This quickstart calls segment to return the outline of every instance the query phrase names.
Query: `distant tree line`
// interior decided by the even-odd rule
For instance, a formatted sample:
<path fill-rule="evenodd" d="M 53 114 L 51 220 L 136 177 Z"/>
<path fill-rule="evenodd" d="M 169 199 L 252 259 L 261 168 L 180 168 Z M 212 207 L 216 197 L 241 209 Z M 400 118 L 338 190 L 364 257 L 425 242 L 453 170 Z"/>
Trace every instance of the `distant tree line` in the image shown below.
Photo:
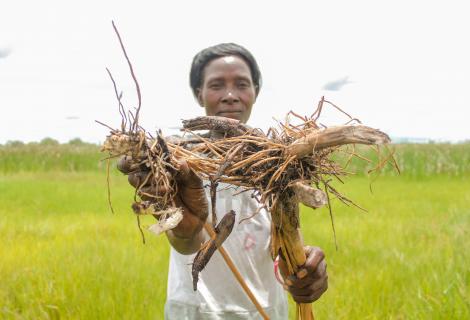
<path fill-rule="evenodd" d="M 47 138 L 44 138 L 38 142 L 35 141 L 26 143 L 20 140 L 10 140 L 6 142 L 3 146 L 10 147 L 19 147 L 29 145 L 55 146 L 60 145 L 83 146 L 98 146 L 97 144 L 93 143 L 86 142 L 77 137 L 72 139 L 65 143 L 61 143 L 57 140 L 49 137 L 45 137 Z M 0 146 L 2 146 L 1 142 Z"/>

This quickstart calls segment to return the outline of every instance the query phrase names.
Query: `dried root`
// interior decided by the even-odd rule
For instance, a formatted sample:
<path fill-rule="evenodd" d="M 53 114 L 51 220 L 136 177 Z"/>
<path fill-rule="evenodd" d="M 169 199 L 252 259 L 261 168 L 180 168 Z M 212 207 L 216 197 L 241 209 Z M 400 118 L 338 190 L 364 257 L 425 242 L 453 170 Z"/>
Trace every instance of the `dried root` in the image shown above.
<path fill-rule="evenodd" d="M 191 131 L 202 130 L 209 130 L 222 133 L 223 136 L 228 137 L 233 137 L 242 135 L 248 133 L 258 136 L 262 136 L 262 132 L 258 129 L 254 129 L 238 121 L 238 120 L 215 116 L 203 116 L 188 120 L 183 120 L 183 124 L 184 128 Z"/>
<path fill-rule="evenodd" d="M 327 198 L 326 194 L 322 190 L 316 189 L 306 184 L 299 182 L 295 182 L 291 187 L 296 197 L 297 202 L 302 203 L 307 206 L 314 209 L 319 208 L 327 204 Z"/>
<path fill-rule="evenodd" d="M 108 159 L 117 157 L 128 156 L 130 162 L 127 169 L 129 173 L 141 171 L 148 172 L 146 177 L 140 184 L 135 194 L 152 200 L 137 201 L 131 206 L 136 215 L 150 214 L 159 219 L 158 223 L 150 227 L 151 231 L 158 234 L 175 227 L 182 219 L 182 210 L 175 206 L 174 199 L 177 192 L 177 186 L 174 177 L 176 173 L 175 164 L 165 139 L 157 132 L 156 138 L 139 126 L 139 117 L 141 105 L 141 96 L 140 87 L 120 35 L 113 21 L 113 27 L 118 38 L 124 55 L 127 62 L 136 87 L 138 102 L 135 112 L 125 110 L 121 102 L 122 94 L 118 93 L 117 86 L 108 68 L 107 71 L 113 84 L 121 116 L 121 129 L 115 129 L 98 121 L 97 122 L 111 129 L 102 147 L 101 151 L 109 153 Z M 143 188 L 151 186 L 153 190 L 165 190 L 154 194 L 144 193 Z M 138 223 L 140 229 L 140 221 L 138 217 Z"/>
<path fill-rule="evenodd" d="M 192 266 L 193 286 L 194 291 L 198 290 L 197 289 L 197 285 L 199 274 L 205 267 L 216 250 L 216 249 L 220 247 L 230 234 L 233 228 L 235 220 L 235 212 L 232 210 L 223 217 L 215 229 L 215 235 L 211 239 L 206 242 L 198 252 L 195 258 Z"/>
<path fill-rule="evenodd" d="M 286 153 L 290 155 L 294 155 L 301 157 L 308 155 L 314 152 L 314 150 L 319 150 L 330 147 L 340 146 L 346 144 L 362 144 L 375 145 L 389 143 L 390 139 L 386 134 L 378 130 L 360 125 L 362 126 L 350 126 L 332 127 L 319 131 L 311 133 L 304 137 L 297 140 L 286 148 Z"/>
<path fill-rule="evenodd" d="M 172 229 L 176 227 L 183 218 L 183 214 L 181 209 L 179 208 L 172 208 L 167 210 L 163 211 L 160 212 L 162 217 L 161 218 L 157 224 L 153 224 L 153 225 L 149 227 L 149 230 L 157 235 Z"/>

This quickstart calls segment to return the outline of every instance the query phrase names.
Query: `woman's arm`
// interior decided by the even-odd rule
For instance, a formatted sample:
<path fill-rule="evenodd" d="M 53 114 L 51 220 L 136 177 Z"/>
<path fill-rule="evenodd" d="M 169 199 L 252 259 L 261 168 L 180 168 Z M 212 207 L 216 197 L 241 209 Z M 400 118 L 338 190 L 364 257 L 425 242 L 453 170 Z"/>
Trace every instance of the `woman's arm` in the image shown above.
<path fill-rule="evenodd" d="M 176 206 L 182 208 L 183 214 L 183 220 L 174 228 L 166 232 L 167 237 L 172 247 L 181 254 L 192 254 L 199 250 L 205 238 L 202 230 L 208 214 L 208 204 L 202 180 L 190 170 L 185 161 L 179 163 L 176 179 L 178 186 L 178 192 L 175 198 Z M 129 158 L 123 156 L 118 163 L 118 169 L 122 172 L 128 175 L 128 181 L 133 187 L 138 188 L 149 172 L 137 171 L 130 171 Z M 156 194 L 166 191 L 164 190 L 157 190 L 149 184 L 140 189 L 141 193 Z M 143 200 L 150 200 L 143 194 L 139 194 Z"/>

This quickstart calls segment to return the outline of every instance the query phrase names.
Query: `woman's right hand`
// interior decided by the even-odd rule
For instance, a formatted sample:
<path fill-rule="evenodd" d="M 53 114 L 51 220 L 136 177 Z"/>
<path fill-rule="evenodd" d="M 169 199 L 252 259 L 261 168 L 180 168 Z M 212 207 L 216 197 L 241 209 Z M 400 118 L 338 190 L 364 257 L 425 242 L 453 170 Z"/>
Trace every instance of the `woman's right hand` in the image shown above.
<path fill-rule="evenodd" d="M 208 201 L 204 189 L 202 180 L 188 167 L 187 162 L 183 160 L 178 163 L 178 172 L 175 178 L 177 183 L 178 191 L 174 199 L 177 207 L 181 207 L 183 211 L 183 220 L 173 229 L 167 232 L 170 241 L 177 251 L 185 252 L 194 250 L 185 247 L 192 247 L 191 243 L 193 239 L 198 243 L 194 244 L 198 248 L 200 244 L 200 239 L 196 239 L 202 228 L 208 216 Z M 138 188 L 145 179 L 149 171 L 138 168 L 132 168 L 130 158 L 131 157 L 125 156 L 120 159 L 117 167 L 122 172 L 128 176 L 128 181 L 133 187 Z M 139 196 L 144 200 L 151 200 L 144 194 L 156 194 L 165 190 L 157 190 L 148 183 L 140 188 Z M 183 244 L 179 251 L 179 245 L 182 241 L 187 244 Z M 182 240 L 171 239 L 175 237 Z M 179 242 L 175 244 L 172 240 Z"/>

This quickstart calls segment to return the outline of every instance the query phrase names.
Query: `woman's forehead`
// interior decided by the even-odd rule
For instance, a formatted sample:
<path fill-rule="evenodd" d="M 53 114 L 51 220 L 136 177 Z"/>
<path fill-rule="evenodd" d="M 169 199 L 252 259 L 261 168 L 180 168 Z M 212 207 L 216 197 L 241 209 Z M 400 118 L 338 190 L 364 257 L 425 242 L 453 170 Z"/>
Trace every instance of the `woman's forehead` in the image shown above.
<path fill-rule="evenodd" d="M 217 58 L 208 63 L 204 69 L 205 78 L 207 78 L 218 77 L 224 74 L 240 74 L 238 75 L 251 78 L 251 71 L 248 65 L 242 58 L 235 56 L 225 56 L 223 57 Z"/>
<path fill-rule="evenodd" d="M 226 57 L 222 57 L 222 60 L 226 63 L 234 63 L 235 61 L 235 57 L 233 56 L 224 56 Z"/>

